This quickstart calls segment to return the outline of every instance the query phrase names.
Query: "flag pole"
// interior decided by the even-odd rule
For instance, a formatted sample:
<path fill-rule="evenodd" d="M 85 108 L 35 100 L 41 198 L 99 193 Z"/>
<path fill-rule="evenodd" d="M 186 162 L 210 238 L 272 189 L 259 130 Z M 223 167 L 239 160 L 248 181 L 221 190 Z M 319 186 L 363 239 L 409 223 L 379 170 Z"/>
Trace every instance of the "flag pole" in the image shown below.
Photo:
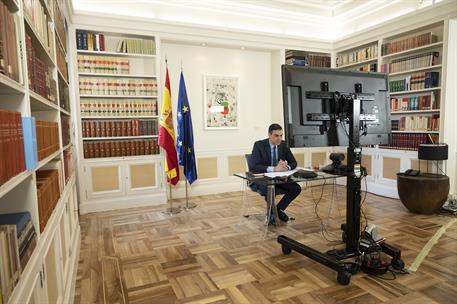
<path fill-rule="evenodd" d="M 191 202 L 189 204 L 188 197 L 188 182 L 187 177 L 186 175 L 185 182 L 185 189 L 186 201 L 186 205 L 181 207 L 182 208 L 187 210 L 192 209 L 198 206 L 196 205 L 198 204 Z"/>
<path fill-rule="evenodd" d="M 181 209 L 179 208 L 175 208 L 173 207 L 172 196 L 172 190 L 171 183 L 168 183 L 169 187 L 169 199 L 167 202 L 167 203 L 169 206 L 169 207 L 162 211 L 162 214 L 170 215 L 171 216 L 175 214 L 177 214 L 181 212 Z"/>

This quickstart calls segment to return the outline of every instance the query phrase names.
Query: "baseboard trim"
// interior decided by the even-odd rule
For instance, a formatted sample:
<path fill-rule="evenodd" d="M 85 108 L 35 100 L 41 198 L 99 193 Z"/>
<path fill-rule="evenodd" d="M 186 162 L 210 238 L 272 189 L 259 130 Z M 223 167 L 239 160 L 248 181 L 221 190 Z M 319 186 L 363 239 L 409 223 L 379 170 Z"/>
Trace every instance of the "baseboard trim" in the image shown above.
<path fill-rule="evenodd" d="M 80 209 L 80 213 L 83 214 L 94 212 L 99 212 L 120 209 L 140 207 L 155 206 L 165 204 L 167 200 L 166 193 L 158 193 L 156 194 L 151 194 L 140 196 L 135 195 L 118 198 L 107 198 L 96 200 L 88 200 L 81 203 L 79 207 Z"/>

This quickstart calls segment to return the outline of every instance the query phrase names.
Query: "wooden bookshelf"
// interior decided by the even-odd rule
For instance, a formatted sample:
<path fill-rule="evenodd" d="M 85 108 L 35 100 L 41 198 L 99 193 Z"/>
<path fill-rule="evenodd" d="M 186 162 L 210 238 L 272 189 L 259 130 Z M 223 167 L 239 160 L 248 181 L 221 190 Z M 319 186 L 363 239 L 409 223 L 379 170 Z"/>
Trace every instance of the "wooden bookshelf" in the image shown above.
<path fill-rule="evenodd" d="M 417 133 L 434 134 L 439 134 L 439 131 L 422 131 L 406 130 L 393 130 L 392 133 Z"/>
<path fill-rule="evenodd" d="M 69 295 L 74 287 L 70 280 L 76 272 L 76 260 L 80 235 L 77 213 L 68 210 L 78 210 L 74 172 L 73 174 L 63 166 L 63 150 L 69 151 L 73 145 L 71 142 L 63 149 L 61 133 L 61 113 L 65 116 L 72 116 L 71 112 L 59 109 L 59 88 L 57 84 L 59 75 L 54 44 L 56 31 L 52 11 L 53 4 L 64 3 L 60 1 L 33 0 L 26 3 L 13 0 L 2 0 L 0 4 L 6 3 L 10 13 L 14 13 L 14 25 L 19 47 L 17 52 L 19 75 L 19 82 L 0 74 L 0 95 L 5 96 L 0 99 L 0 109 L 18 112 L 23 119 L 33 117 L 40 122 L 39 131 L 46 140 L 36 138 L 37 145 L 49 150 L 50 146 L 58 149 L 40 161 L 36 160 L 34 166 L 10 178 L 0 186 L 0 216 L 11 213 L 28 212 L 36 235 L 36 244 L 30 249 L 31 256 L 25 267 L 20 270 L 18 283 L 6 293 L 2 290 L 8 298 L 0 299 L 1 303 L 46 303 L 53 302 L 46 291 L 51 290 L 59 296 L 60 302 L 64 303 L 71 302 Z M 40 225 L 44 220 L 40 210 L 39 193 L 37 177 L 43 169 L 56 171 L 59 179 L 64 179 L 66 173 L 72 176 L 59 192 L 60 197 L 52 209 L 47 206 L 50 216 L 44 229 L 40 231 Z M 41 34 L 32 21 L 26 11 L 26 4 L 31 6 L 33 12 L 42 12 L 47 19 Z M 44 82 L 29 83 L 28 71 L 37 68 L 40 64 L 39 77 L 47 77 Z M 43 128 L 41 121 L 54 122 L 54 128 Z M 31 133 L 26 133 L 22 124 L 22 136 L 31 141 Z M 25 154 L 33 155 L 33 148 L 23 150 Z M 43 96 L 55 96 L 55 103 Z M 58 282 L 51 278 L 62 278 L 64 282 Z M 62 265 L 62 259 L 68 260 L 68 265 Z M 41 95 L 31 90 L 37 88 Z M 35 15 L 37 21 L 41 16 Z M 67 227 L 64 232 L 61 227 Z M 47 85 L 44 90 L 42 84 Z M 28 41 L 25 36 L 31 37 Z M 61 7 L 61 11 L 67 11 Z M 67 244 L 61 247 L 61 243 Z M 44 37 L 48 37 L 45 42 Z"/>
<path fill-rule="evenodd" d="M 81 54 L 100 55 L 112 56 L 127 57 L 135 57 L 144 58 L 153 59 L 157 57 L 157 55 L 141 54 L 121 53 L 117 52 L 99 51 L 83 50 L 79 49 L 78 48 L 77 53 Z"/>
<path fill-rule="evenodd" d="M 419 52 L 420 51 L 424 51 L 436 48 L 440 48 L 443 46 L 443 42 L 441 41 L 439 42 L 438 42 L 427 45 L 414 48 L 403 51 L 390 54 L 382 56 L 381 55 L 382 59 L 386 59 L 390 58 L 399 57 L 401 56 Z"/>
<path fill-rule="evenodd" d="M 109 140 L 119 140 L 132 139 L 130 140 L 137 139 L 141 139 L 158 138 L 158 135 L 142 135 L 138 136 L 121 136 L 103 137 L 87 137 L 81 138 L 86 141 L 90 141 Z"/>
<path fill-rule="evenodd" d="M 158 115 L 142 116 L 136 115 L 132 115 L 134 116 L 81 116 L 81 119 L 98 119 L 96 120 L 104 119 L 108 119 L 112 120 L 119 119 L 146 119 L 159 118 L 159 116 Z"/>
<path fill-rule="evenodd" d="M 156 78 L 159 76 L 155 75 L 137 74 L 119 74 L 99 73 L 93 73 L 79 72 L 78 74 L 81 76 L 86 76 L 103 77 L 107 77 L 126 78 Z"/>
<path fill-rule="evenodd" d="M 377 58 L 372 58 L 374 59 L 370 59 L 353 63 L 345 65 L 339 66 L 338 65 L 337 69 L 343 69 L 347 68 L 354 67 L 371 63 L 375 63 L 377 62 Z"/>
<path fill-rule="evenodd" d="M 355 67 L 361 65 L 372 63 L 377 63 L 378 57 L 378 41 L 374 41 L 369 43 L 342 50 L 336 53 L 336 68 L 342 68 L 340 69 Z"/>
<path fill-rule="evenodd" d="M 423 114 L 436 113 L 440 113 L 441 110 L 439 109 L 434 109 L 430 110 L 415 110 L 399 111 L 395 111 L 391 112 L 391 115 L 411 114 Z"/>
<path fill-rule="evenodd" d="M 417 72 L 434 70 L 443 68 L 442 67 L 442 64 L 436 64 L 436 65 L 424 67 L 402 71 L 399 72 L 389 73 L 389 76 L 395 76 L 400 75 L 409 74 Z"/>

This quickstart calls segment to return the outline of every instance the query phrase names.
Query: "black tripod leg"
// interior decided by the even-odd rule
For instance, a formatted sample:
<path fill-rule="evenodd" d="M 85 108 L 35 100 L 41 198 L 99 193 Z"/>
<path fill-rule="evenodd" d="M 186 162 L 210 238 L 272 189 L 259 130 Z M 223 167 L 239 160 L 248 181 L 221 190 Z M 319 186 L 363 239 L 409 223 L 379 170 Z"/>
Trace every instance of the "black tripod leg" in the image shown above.
<path fill-rule="evenodd" d="M 386 243 L 382 243 L 381 246 L 382 252 L 383 252 L 392 257 L 391 264 L 394 269 L 401 270 L 403 269 L 405 265 L 402 259 L 401 258 L 401 252 L 398 248 L 394 247 L 393 246 Z"/>
<path fill-rule="evenodd" d="M 312 248 L 302 244 L 294 240 L 282 235 L 279 235 L 277 241 L 281 244 L 283 254 L 289 254 L 293 250 L 321 264 L 334 270 L 338 272 L 337 280 L 340 284 L 345 285 L 349 284 L 350 280 L 351 274 L 347 269 L 344 264 L 340 263 L 335 258 L 328 255 L 320 252 Z"/>

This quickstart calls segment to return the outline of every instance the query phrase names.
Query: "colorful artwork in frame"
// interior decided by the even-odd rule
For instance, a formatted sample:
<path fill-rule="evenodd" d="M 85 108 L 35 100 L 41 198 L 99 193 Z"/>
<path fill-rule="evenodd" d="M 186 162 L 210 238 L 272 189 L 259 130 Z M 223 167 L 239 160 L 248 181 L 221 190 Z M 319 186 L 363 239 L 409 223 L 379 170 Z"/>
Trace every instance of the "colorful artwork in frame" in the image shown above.
<path fill-rule="evenodd" d="M 239 86 L 237 77 L 204 75 L 204 80 L 205 124 L 205 129 L 239 129 Z"/>

